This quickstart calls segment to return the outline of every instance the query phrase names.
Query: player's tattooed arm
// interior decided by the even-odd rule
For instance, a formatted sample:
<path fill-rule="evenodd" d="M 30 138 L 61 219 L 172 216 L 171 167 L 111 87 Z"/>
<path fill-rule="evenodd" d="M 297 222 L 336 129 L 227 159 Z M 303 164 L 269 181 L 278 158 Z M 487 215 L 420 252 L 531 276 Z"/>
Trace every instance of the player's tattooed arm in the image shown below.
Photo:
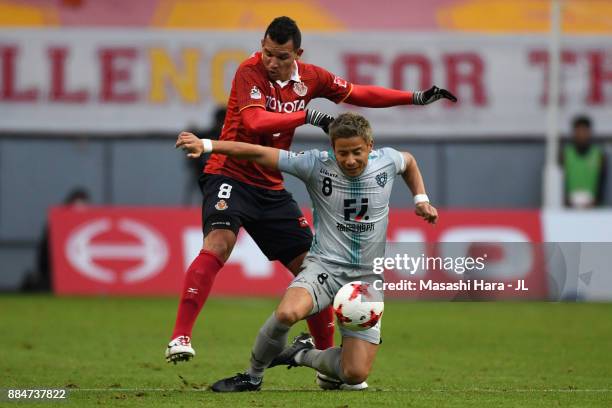
<path fill-rule="evenodd" d="M 179 135 L 175 144 L 175 148 L 180 148 L 187 152 L 188 158 L 197 158 L 206 153 L 212 152 L 255 162 L 263 166 L 273 169 L 278 169 L 279 149 L 247 143 L 227 141 L 219 141 L 207 139 L 200 139 L 192 133 L 188 132 L 181 132 Z"/>
<path fill-rule="evenodd" d="M 405 182 L 415 198 L 415 214 L 431 224 L 436 224 L 438 217 L 437 209 L 431 205 L 427 196 L 424 182 L 416 160 L 409 152 L 402 152 L 405 164 L 405 169 L 402 175 Z"/>

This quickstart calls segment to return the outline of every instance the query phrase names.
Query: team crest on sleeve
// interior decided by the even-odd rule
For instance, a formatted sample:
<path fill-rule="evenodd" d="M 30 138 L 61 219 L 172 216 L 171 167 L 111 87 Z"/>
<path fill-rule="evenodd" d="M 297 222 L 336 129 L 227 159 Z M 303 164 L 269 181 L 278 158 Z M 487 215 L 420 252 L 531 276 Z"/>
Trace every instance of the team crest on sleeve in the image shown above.
<path fill-rule="evenodd" d="M 255 86 L 253 86 L 250 92 L 250 98 L 253 99 L 261 99 L 261 93 L 259 89 Z"/>
<path fill-rule="evenodd" d="M 335 84 L 343 88 L 346 88 L 347 86 L 347 81 L 341 78 L 342 77 L 335 76 L 334 80 L 334 84 Z"/>
<path fill-rule="evenodd" d="M 387 173 L 385 172 L 384 172 L 377 174 L 375 178 L 378 185 L 383 188 L 386 184 L 388 179 Z"/>
<path fill-rule="evenodd" d="M 309 226 L 308 222 L 304 216 L 298 218 L 298 222 L 301 228 L 307 228 Z"/>
<path fill-rule="evenodd" d="M 303 97 L 307 94 L 308 88 L 303 82 L 295 82 L 293 86 L 293 90 L 298 96 Z"/>
<path fill-rule="evenodd" d="M 227 202 L 223 199 L 220 199 L 215 205 L 215 208 L 219 211 L 227 210 L 228 206 Z"/>

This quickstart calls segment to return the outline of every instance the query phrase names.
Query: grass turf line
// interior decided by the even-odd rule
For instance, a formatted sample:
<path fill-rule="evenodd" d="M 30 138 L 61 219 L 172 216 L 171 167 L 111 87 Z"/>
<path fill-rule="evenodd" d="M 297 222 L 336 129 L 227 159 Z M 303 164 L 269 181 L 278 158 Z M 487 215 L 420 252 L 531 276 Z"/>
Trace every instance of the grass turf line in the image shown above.
<path fill-rule="evenodd" d="M 0 346 L 3 351 L 0 360 L 0 388 L 66 388 L 71 389 L 66 406 L 216 406 L 321 406 L 491 406 L 612 406 L 612 304 L 540 303 L 439 303 L 387 302 L 382 331 L 384 340 L 369 380 L 370 390 L 363 393 L 319 391 L 314 382 L 314 372 L 306 368 L 287 370 L 281 367 L 268 370 L 261 393 L 222 395 L 202 390 L 217 380 L 245 369 L 255 334 L 275 306 L 276 300 L 254 299 L 210 299 L 194 331 L 194 346 L 198 354 L 191 363 L 175 365 L 164 363 L 163 353 L 176 313 L 176 298 L 54 298 L 46 296 L 0 296 Z M 292 329 L 291 336 L 307 329 L 304 323 Z"/>

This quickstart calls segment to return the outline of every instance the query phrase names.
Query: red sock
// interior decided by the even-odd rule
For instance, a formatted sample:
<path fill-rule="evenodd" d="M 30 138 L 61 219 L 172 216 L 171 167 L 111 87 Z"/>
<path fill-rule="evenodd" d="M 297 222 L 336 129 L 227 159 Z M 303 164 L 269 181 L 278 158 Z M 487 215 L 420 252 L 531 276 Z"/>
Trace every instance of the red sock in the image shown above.
<path fill-rule="evenodd" d="M 172 336 L 173 339 L 179 336 L 187 336 L 191 337 L 192 329 L 199 313 L 207 299 L 217 273 L 222 267 L 224 263 L 213 253 L 202 249 L 199 254 L 190 265 L 185 276 L 174 329 Z"/>
<path fill-rule="evenodd" d="M 334 317 L 333 308 L 331 305 L 318 313 L 308 318 L 307 322 L 310 332 L 314 338 L 316 348 L 322 350 L 333 347 L 334 345 Z"/>

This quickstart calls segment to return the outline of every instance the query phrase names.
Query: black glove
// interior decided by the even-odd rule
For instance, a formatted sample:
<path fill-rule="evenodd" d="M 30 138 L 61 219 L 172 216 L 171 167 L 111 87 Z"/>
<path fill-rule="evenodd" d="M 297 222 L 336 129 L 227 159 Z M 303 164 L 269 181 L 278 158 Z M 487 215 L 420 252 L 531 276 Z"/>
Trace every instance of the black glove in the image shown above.
<path fill-rule="evenodd" d="M 322 128 L 326 134 L 329 132 L 329 125 L 334 121 L 334 117 L 325 113 L 317 111 L 318 110 L 308 109 L 306 112 L 306 116 L 305 123 L 313 125 Z"/>
<path fill-rule="evenodd" d="M 446 98 L 453 102 L 457 102 L 457 98 L 453 94 L 448 91 L 444 89 L 439 88 L 433 85 L 431 88 L 425 91 L 418 91 L 414 92 L 413 97 L 413 105 L 426 105 L 434 102 L 442 98 Z"/>

